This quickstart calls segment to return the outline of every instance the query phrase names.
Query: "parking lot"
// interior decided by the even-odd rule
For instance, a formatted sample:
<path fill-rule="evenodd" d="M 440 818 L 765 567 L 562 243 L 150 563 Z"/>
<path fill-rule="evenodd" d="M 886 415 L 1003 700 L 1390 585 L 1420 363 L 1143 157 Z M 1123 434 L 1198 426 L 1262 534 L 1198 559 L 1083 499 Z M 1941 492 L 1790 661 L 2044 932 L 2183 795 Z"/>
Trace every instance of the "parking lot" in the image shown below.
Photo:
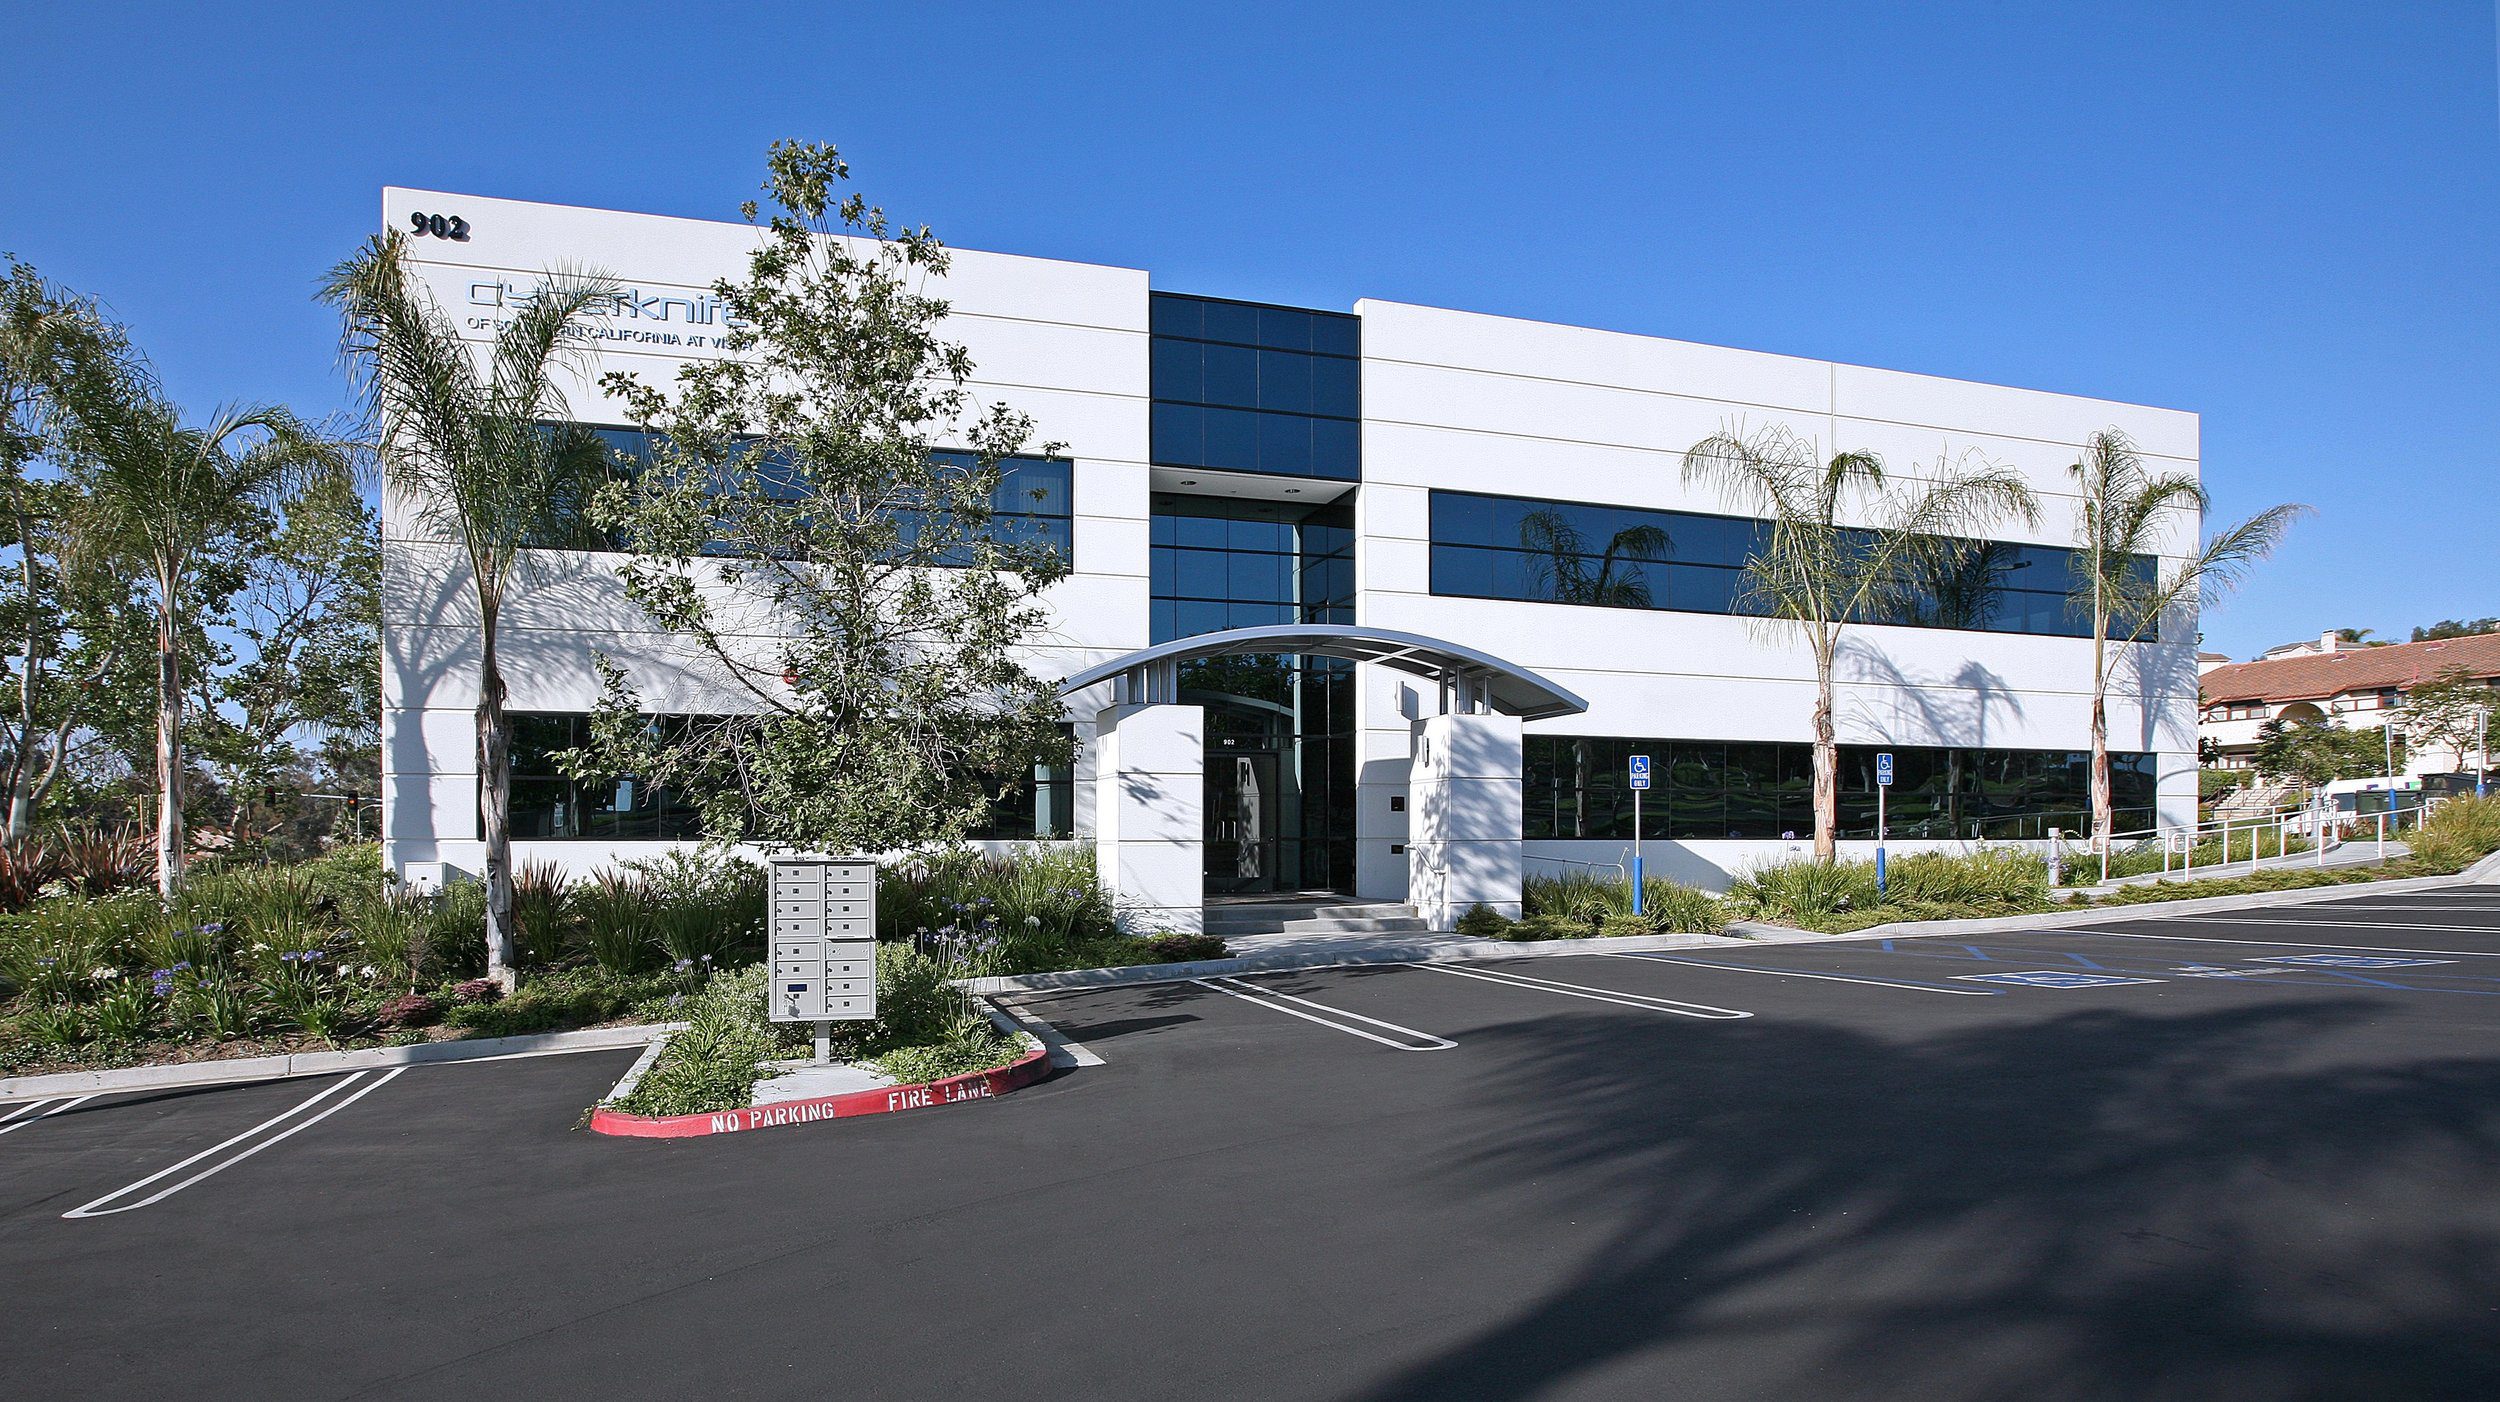
<path fill-rule="evenodd" d="M 631 1052 L 555 1056 L 0 1107 L 0 1281 L 10 1394 L 66 1397 L 851 1396 L 882 1398 L 2319 1397 L 2494 1396 L 2500 1377 L 2500 888 L 2450 888 L 2215 916 L 2114 915 L 2086 929 L 1314 971 L 1027 997 L 1018 1004 L 1104 1059 L 993 1103 L 684 1142 L 614 1141 L 578 1128 Z"/>

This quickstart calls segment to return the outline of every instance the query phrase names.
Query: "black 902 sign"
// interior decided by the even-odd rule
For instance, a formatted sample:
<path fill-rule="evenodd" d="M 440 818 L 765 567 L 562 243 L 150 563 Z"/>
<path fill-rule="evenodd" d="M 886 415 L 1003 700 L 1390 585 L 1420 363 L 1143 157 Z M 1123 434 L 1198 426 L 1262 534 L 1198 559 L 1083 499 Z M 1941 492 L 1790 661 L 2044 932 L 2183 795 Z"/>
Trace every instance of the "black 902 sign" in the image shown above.
<path fill-rule="evenodd" d="M 412 213 L 410 217 L 412 233 L 416 236 L 426 236 L 457 241 L 468 240 L 470 226 L 465 219 L 455 215 Z"/>

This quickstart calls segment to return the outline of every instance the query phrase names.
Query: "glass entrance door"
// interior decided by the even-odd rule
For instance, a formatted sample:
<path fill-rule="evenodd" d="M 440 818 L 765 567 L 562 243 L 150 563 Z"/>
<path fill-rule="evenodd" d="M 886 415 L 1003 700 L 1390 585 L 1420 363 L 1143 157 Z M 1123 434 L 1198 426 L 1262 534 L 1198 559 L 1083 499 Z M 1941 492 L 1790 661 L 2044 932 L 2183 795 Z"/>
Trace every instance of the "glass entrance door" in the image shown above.
<path fill-rule="evenodd" d="M 1209 890 L 1233 893 L 1281 890 L 1278 831 L 1280 754 L 1273 750 L 1219 752 L 1208 757 L 1205 801 L 1206 880 Z"/>

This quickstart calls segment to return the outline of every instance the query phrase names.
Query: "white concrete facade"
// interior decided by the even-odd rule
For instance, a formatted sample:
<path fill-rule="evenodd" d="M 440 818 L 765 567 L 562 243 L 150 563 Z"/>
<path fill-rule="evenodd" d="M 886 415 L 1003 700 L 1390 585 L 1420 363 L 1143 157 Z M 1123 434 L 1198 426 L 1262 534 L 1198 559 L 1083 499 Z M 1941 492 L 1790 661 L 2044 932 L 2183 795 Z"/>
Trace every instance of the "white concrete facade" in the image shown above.
<path fill-rule="evenodd" d="M 1781 423 L 1828 451 L 1871 449 L 1902 475 L 1972 451 L 2018 468 L 2043 500 L 2044 520 L 1997 536 L 2052 546 L 2072 543 L 2074 505 L 2067 471 L 2089 434 L 2114 425 L 2131 435 L 2157 470 L 2197 471 L 2199 422 L 2193 413 L 1366 299 L 1355 305 L 1362 331 L 1362 476 L 1353 493 L 1357 622 L 1458 641 L 1545 676 L 1591 701 L 1586 714 L 1528 724 L 1527 733 L 1797 742 L 1806 739 L 1815 686 L 1805 648 L 1729 616 L 1435 596 L 1430 589 L 1429 493 L 1437 487 L 1604 505 L 1726 512 L 1728 504 L 1681 481 L 1681 453 L 1711 432 Z M 977 363 L 977 395 L 1028 411 L 1074 461 L 1074 573 L 1049 594 L 1055 630 L 1034 652 L 1038 667 L 1063 675 L 1149 645 L 1150 495 L 1172 476 L 1151 466 L 1147 272 L 960 249 L 939 291 L 954 305 L 949 329 Z M 622 278 L 633 294 L 600 328 L 598 366 L 664 384 L 683 359 L 719 354 L 707 285 L 738 274 L 757 235 L 746 226 L 391 188 L 382 199 L 386 226 L 405 229 L 416 212 L 459 215 L 467 240 L 417 239 L 421 270 L 441 305 L 482 341 L 505 303 L 553 266 L 595 266 Z M 385 860 L 479 866 L 473 719 L 477 651 L 463 568 L 450 550 L 423 541 L 407 502 L 391 501 L 385 519 L 383 796 Z M 2072 750 L 2086 747 L 2090 644 L 2075 638 L 1863 626 L 1841 662 L 1842 742 Z M 624 597 L 610 556 L 542 551 L 505 615 L 506 678 L 515 712 L 580 712 L 595 700 L 594 657 L 621 662 L 657 709 L 695 712 L 726 705 L 678 640 L 650 629 Z M 1409 898 L 1410 765 L 1439 700 L 1417 678 L 1367 664 L 1358 669 L 1356 892 L 1376 900 Z M 2157 752 L 2164 817 L 2182 821 L 2194 808 L 2197 701 L 2194 649 L 2185 643 L 2140 647 L 2111 706 L 2112 747 Z M 1800 843 L 1650 840 L 1651 872 L 1709 884 Z M 1082 751 L 1074 792 L 1078 836 L 1097 831 L 1095 718 L 1109 694 L 1071 698 Z M 668 844 L 521 842 L 516 856 L 583 871 Z M 1529 842 L 1526 856 L 1616 862 L 1628 842 Z M 568 408 L 583 422 L 625 422 L 594 384 L 578 385 Z M 2195 523 L 2183 523 L 2167 551 L 2192 549 Z M 1127 848 L 1132 815 L 1113 820 Z"/>

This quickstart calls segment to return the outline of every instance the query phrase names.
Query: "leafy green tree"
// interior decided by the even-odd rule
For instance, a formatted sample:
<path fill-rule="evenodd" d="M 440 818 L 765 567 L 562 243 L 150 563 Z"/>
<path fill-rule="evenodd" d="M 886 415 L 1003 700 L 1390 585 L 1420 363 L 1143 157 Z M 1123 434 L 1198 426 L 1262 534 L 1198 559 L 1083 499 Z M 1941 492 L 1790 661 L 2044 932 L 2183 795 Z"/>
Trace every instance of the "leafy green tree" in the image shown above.
<path fill-rule="evenodd" d="M 2487 617 L 2470 620 L 2443 620 L 2427 627 L 2417 625 L 2411 632 L 2410 640 L 2414 642 L 2435 641 L 2459 637 L 2476 636 L 2500 632 L 2500 617 Z"/>
<path fill-rule="evenodd" d="M 231 627 L 245 656 L 216 681 L 218 703 L 206 712 L 218 777 L 232 797 L 231 820 L 238 842 L 262 827 L 284 825 L 300 804 L 296 799 L 324 754 L 378 745 L 379 707 L 378 631 L 380 558 L 378 516 L 354 482 L 341 477 L 315 482 L 283 503 L 281 523 L 251 559 L 243 588 L 234 601 Z"/>
<path fill-rule="evenodd" d="M 2376 729 L 2350 730 L 2328 719 L 2288 722 L 2278 719 L 2262 723 L 2252 761 L 2258 773 L 2272 778 L 2302 782 L 2316 787 L 2335 780 L 2369 777 L 2388 772 L 2387 737 Z M 2395 764 L 2404 764 L 2405 746 L 2400 735 L 2395 746 Z"/>
<path fill-rule="evenodd" d="M 1927 482 L 1893 484 L 1876 454 L 1848 451 L 1823 460 L 1813 444 L 1777 426 L 1746 434 L 1729 429 L 1700 442 L 1683 457 L 1683 479 L 1713 485 L 1742 512 L 1766 520 L 1767 532 L 1745 564 L 1747 613 L 1770 635 L 1800 635 L 1812 655 L 1817 685 L 1813 721 L 1813 791 L 1816 857 L 1828 863 L 1837 857 L 1838 798 L 1834 676 L 1840 644 L 1847 629 L 1871 620 L 1913 617 L 1924 607 L 1923 586 L 1959 560 L 1969 538 L 2004 518 L 2036 524 L 2037 502 L 2018 474 L 1994 463 L 1940 462 Z"/>
<path fill-rule="evenodd" d="M 741 713 L 652 726 L 635 682 L 610 662 L 592 750 L 571 759 L 580 774 L 632 774 L 696 798 L 710 834 L 821 849 L 875 850 L 956 840 L 986 815 L 993 794 L 1041 763 L 1067 760 L 1055 687 L 1022 660 L 1048 622 L 1039 595 L 1069 568 L 1054 544 L 1015 533 L 994 515 L 1005 456 L 1028 451 L 1034 428 L 1027 415 L 974 400 L 969 354 L 940 334 L 948 305 L 920 288 L 948 268 L 949 255 L 929 230 L 898 228 L 845 186 L 849 172 L 832 147 L 783 141 L 771 148 L 766 189 L 774 205 L 743 279 L 715 286 L 734 325 L 729 358 L 681 366 L 671 392 L 616 373 L 603 382 L 657 444 L 649 466 L 601 496 L 601 518 L 635 553 L 621 571 L 628 594 L 657 625 L 686 639 L 709 683 L 736 695 Z"/>
<path fill-rule="evenodd" d="M 2450 750 L 2455 756 L 2455 771 L 2466 771 L 2470 760 L 2479 765 L 2491 751 L 2500 730 L 2500 692 L 2462 666 L 2447 668 L 2432 680 L 2414 685 L 2390 720 L 2413 744 Z"/>
<path fill-rule="evenodd" d="M 2083 457 L 2069 468 L 2080 498 L 2076 532 L 2078 556 L 2071 588 L 2074 606 L 2091 628 L 2090 801 L 2095 849 L 2106 847 L 2114 829 L 2109 762 L 2107 699 L 2117 669 L 2135 644 L 2185 640 L 2185 613 L 2228 592 L 2256 563 L 2270 554 L 2294 520 L 2310 509 L 2297 503 L 2274 506 L 2208 539 L 2199 552 L 2163 568 L 2158 557 L 2170 532 L 2184 516 L 2192 530 L 2211 505 L 2202 484 L 2189 473 L 2151 471 L 2127 435 L 2113 427 L 2091 435 Z"/>
<path fill-rule="evenodd" d="M 77 453 L 77 428 L 145 374 L 122 331 L 91 302 L 52 283 L 18 259 L 0 260 L 0 488 L 7 513 L 0 523 L 0 633 L 15 642 L 0 690 L 0 795 L 5 795 L 5 843 L 15 849 L 31 836 L 37 811 L 101 738 L 92 727 L 98 697 L 127 687 L 140 648 L 131 582 L 88 538 L 77 490 L 63 480 L 63 468 Z"/>
<path fill-rule="evenodd" d="M 177 408 L 135 378 L 118 394 L 80 415 L 81 456 L 71 465 L 70 480 L 83 496 L 84 529 L 143 582 L 154 617 L 159 891 L 170 897 L 180 883 L 185 855 L 185 661 L 197 659 L 194 627 L 202 613 L 220 612 L 246 579 L 249 560 L 274 525 L 274 505 L 288 492 L 314 479 L 344 477 L 350 469 L 346 448 L 277 406 L 222 407 L 205 424 L 186 424 Z"/>
<path fill-rule="evenodd" d="M 477 356 L 412 271 L 406 239 L 395 231 L 378 237 L 329 273 L 321 295 L 343 315 L 345 354 L 358 386 L 387 485 L 409 503 L 421 530 L 464 562 L 480 638 L 479 692 L 476 707 L 489 973 L 507 985 L 514 981 L 510 817 L 511 727 L 500 651 L 502 606 L 526 574 L 526 550 L 576 529 L 563 515 L 579 481 L 601 461 L 596 443 L 585 431 L 548 427 L 568 418 L 560 370 L 586 371 L 590 355 L 576 336 L 618 293 L 612 278 L 570 271 L 552 271 Z"/>

